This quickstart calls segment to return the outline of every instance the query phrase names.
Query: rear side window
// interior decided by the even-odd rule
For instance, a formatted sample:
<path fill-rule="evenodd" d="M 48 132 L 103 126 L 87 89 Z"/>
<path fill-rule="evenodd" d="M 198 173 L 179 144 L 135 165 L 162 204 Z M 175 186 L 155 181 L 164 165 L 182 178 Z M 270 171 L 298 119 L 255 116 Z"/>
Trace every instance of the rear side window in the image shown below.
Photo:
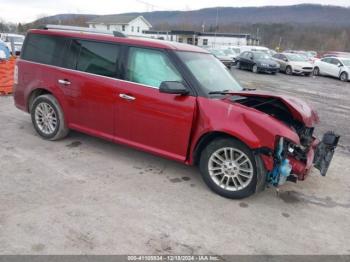
<path fill-rule="evenodd" d="M 182 82 L 183 80 L 180 73 L 177 70 L 168 57 L 164 52 L 155 50 L 139 48 L 130 48 L 129 55 L 127 70 L 127 80 L 137 83 L 148 85 L 154 87 L 159 88 L 163 81 L 177 81 Z"/>
<path fill-rule="evenodd" d="M 66 44 L 69 41 L 65 38 L 46 35 L 34 34 L 29 34 L 26 40 L 24 49 L 21 56 L 22 59 L 45 64 L 58 66 L 61 62 Z"/>
<path fill-rule="evenodd" d="M 118 72 L 117 71 L 120 52 L 120 48 L 118 45 L 106 43 L 89 41 L 83 40 L 72 40 L 64 64 L 65 67 L 81 71 L 109 77 L 116 77 Z"/>

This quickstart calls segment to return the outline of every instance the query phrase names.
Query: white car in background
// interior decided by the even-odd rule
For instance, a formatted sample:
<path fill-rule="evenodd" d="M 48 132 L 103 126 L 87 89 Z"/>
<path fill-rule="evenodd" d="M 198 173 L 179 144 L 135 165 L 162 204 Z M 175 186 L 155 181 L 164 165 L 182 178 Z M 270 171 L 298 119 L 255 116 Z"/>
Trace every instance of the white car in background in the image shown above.
<path fill-rule="evenodd" d="M 310 76 L 312 73 L 314 68 L 313 64 L 310 63 L 305 56 L 302 56 L 298 54 L 292 53 L 278 53 L 273 56 L 273 59 L 280 64 L 280 71 L 284 72 L 288 75 L 296 74 L 301 75 Z"/>
<path fill-rule="evenodd" d="M 342 81 L 349 81 L 350 79 L 350 58 L 332 57 L 325 57 L 315 62 L 314 75 L 325 75 L 332 76 L 338 78 Z"/>
<path fill-rule="evenodd" d="M 10 51 L 13 55 L 19 55 L 21 51 L 25 37 L 25 36 L 17 34 L 3 33 L 1 33 L 1 37 L 0 39 L 5 42 L 8 47 Z M 13 53 L 12 49 L 12 40 L 14 43 L 14 47 L 15 49 Z"/>

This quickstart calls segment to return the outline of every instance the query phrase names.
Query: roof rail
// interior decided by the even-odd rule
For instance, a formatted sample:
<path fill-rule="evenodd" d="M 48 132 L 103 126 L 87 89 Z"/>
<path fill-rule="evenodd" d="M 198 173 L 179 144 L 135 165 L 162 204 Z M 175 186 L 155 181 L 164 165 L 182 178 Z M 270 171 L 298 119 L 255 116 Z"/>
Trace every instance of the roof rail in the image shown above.
<path fill-rule="evenodd" d="M 70 26 L 62 25 L 55 25 L 50 24 L 43 26 L 42 29 L 49 30 L 58 30 L 67 31 L 84 32 L 97 34 L 101 34 L 112 35 L 116 37 L 127 37 L 126 35 L 118 31 L 117 31 L 97 30 L 97 29 L 85 27 Z"/>

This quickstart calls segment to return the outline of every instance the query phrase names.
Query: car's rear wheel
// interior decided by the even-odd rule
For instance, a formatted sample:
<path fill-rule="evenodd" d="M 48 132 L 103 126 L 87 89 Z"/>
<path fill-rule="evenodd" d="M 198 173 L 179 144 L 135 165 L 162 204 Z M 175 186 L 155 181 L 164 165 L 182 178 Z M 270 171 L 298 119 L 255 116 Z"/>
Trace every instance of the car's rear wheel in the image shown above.
<path fill-rule="evenodd" d="M 258 67 L 255 63 L 255 65 L 253 65 L 252 70 L 253 73 L 258 73 L 259 71 Z"/>
<path fill-rule="evenodd" d="M 67 136 L 69 130 L 66 125 L 63 112 L 58 102 L 54 96 L 47 94 L 36 97 L 31 107 L 31 114 L 32 122 L 36 131 L 42 138 L 53 141 L 61 139 Z"/>
<path fill-rule="evenodd" d="M 292 75 L 293 72 L 291 66 L 287 66 L 286 69 L 286 74 L 288 75 Z"/>
<path fill-rule="evenodd" d="M 257 175 L 255 159 L 250 149 L 238 140 L 225 138 L 215 140 L 208 144 L 206 148 L 202 152 L 200 160 L 200 169 L 203 179 L 209 188 L 216 193 L 224 197 L 235 199 L 247 197 L 254 194 L 257 181 Z"/>
<path fill-rule="evenodd" d="M 339 79 L 342 81 L 346 82 L 347 80 L 348 82 L 349 77 L 348 79 L 348 74 L 346 72 L 342 72 L 340 75 Z"/>
<path fill-rule="evenodd" d="M 320 74 L 320 69 L 317 67 L 315 67 L 313 71 L 313 75 L 315 76 L 319 76 Z"/>

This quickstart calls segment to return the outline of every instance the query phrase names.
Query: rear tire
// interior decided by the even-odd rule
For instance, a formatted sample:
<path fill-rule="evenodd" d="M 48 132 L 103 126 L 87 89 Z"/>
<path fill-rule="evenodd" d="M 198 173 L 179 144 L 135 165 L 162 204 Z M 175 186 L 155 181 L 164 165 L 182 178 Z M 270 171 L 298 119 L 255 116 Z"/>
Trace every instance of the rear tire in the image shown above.
<path fill-rule="evenodd" d="M 31 107 L 31 114 L 32 122 L 37 133 L 44 139 L 53 141 L 62 139 L 68 135 L 69 131 L 68 127 L 66 125 L 62 108 L 61 107 L 55 97 L 49 94 L 45 94 L 35 98 Z"/>
<path fill-rule="evenodd" d="M 313 71 L 313 75 L 315 76 L 319 76 L 320 74 L 320 69 L 317 67 L 315 67 Z"/>
<path fill-rule="evenodd" d="M 286 71 L 285 71 L 287 75 L 292 75 L 293 72 L 291 66 L 287 66 L 286 69 Z"/>
<path fill-rule="evenodd" d="M 237 140 L 228 138 L 221 138 L 215 140 L 208 144 L 201 154 L 199 167 L 203 180 L 212 191 L 224 197 L 234 199 L 239 199 L 247 197 L 255 193 L 257 181 L 257 171 L 255 159 L 253 154 L 249 148 L 241 142 Z"/>
<path fill-rule="evenodd" d="M 342 72 L 339 77 L 340 80 L 344 82 L 347 82 L 349 79 L 349 77 L 347 73 L 346 72 Z"/>

